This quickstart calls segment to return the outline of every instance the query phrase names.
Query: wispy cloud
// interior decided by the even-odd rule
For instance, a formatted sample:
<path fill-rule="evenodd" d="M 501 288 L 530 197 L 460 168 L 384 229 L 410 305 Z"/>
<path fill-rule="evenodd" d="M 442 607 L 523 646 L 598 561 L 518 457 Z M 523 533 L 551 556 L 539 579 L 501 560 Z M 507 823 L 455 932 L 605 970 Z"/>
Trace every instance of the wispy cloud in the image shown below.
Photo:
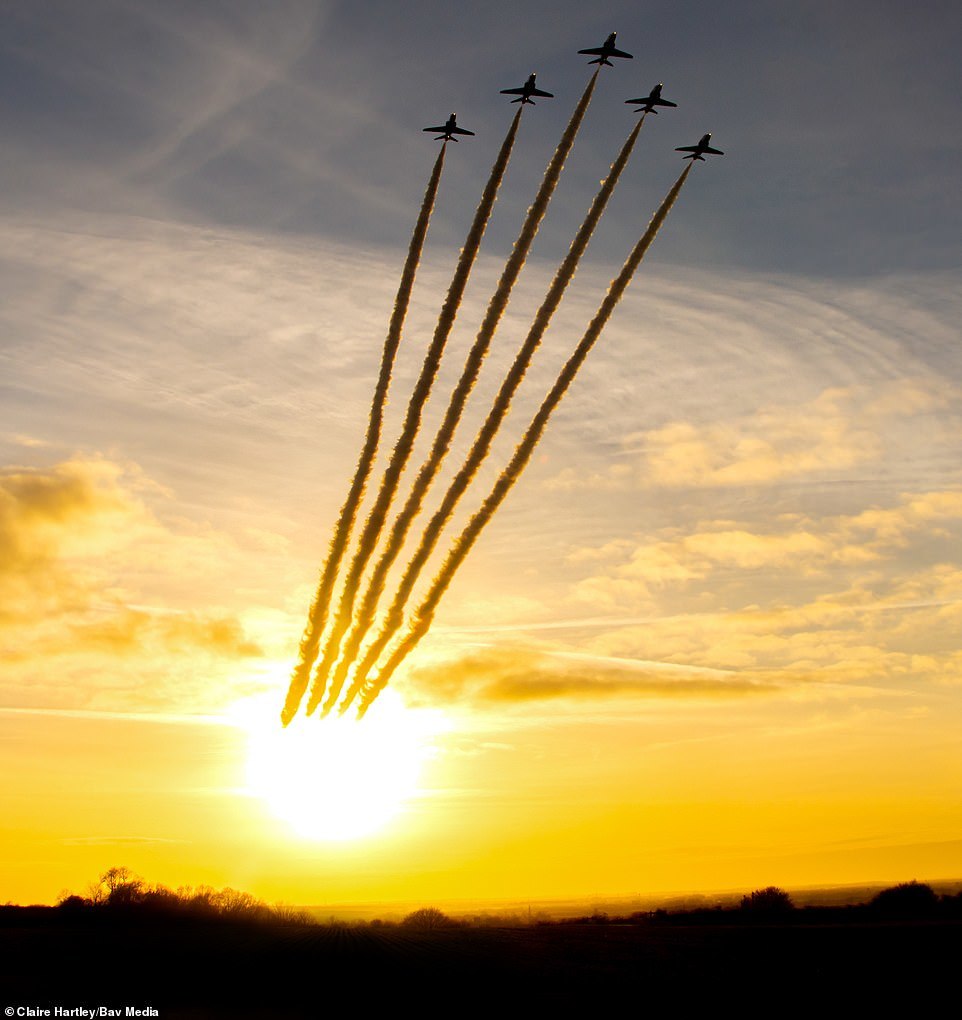
<path fill-rule="evenodd" d="M 204 704 L 201 678 L 190 680 L 190 672 L 205 669 L 225 680 L 230 665 L 263 658 L 261 640 L 250 634 L 238 610 L 226 607 L 217 582 L 246 559 L 242 548 L 227 536 L 201 532 L 184 523 L 167 526 L 149 508 L 144 494 L 158 495 L 136 470 L 105 459 L 75 459 L 44 469 L 7 469 L 0 472 L 0 638 L 4 662 L 0 698 L 7 705 L 63 707 L 153 705 Z M 168 609 L 172 582 L 193 590 L 192 605 L 185 609 L 181 597 Z M 206 702 L 213 705 L 230 695 L 230 683 Z M 156 607 L 144 605 L 145 593 L 154 594 Z"/>
<path fill-rule="evenodd" d="M 939 555 L 939 545 L 943 555 L 950 555 L 962 521 L 962 491 L 944 491 L 904 496 L 895 506 L 870 508 L 851 515 L 812 517 L 800 514 L 784 514 L 762 527 L 730 521 L 700 522 L 687 532 L 679 528 L 667 529 L 661 537 L 632 544 L 625 542 L 599 550 L 597 559 L 621 558 L 621 563 L 584 581 L 577 594 L 586 601 L 612 606 L 616 600 L 623 606 L 632 595 L 635 602 L 651 598 L 653 593 L 670 585 L 686 585 L 728 571 L 725 583 L 732 584 L 731 570 L 742 571 L 741 583 L 748 587 L 754 582 L 750 572 L 774 568 L 797 579 L 821 575 L 836 567 L 864 569 L 885 560 L 900 569 L 913 558 L 906 548 L 912 540 L 920 547 L 915 554 Z M 595 557 L 581 549 L 574 561 L 591 562 Z"/>
<path fill-rule="evenodd" d="M 774 687 L 719 671 L 646 661 L 633 661 L 604 656 L 568 655 L 530 646 L 511 644 L 477 649 L 437 663 L 415 667 L 407 674 L 406 689 L 413 700 L 434 704 L 471 704 L 478 705 L 571 699 L 575 700 L 661 698 L 720 698 L 772 693 Z"/>
<path fill-rule="evenodd" d="M 504 507 L 464 585 L 453 587 L 438 622 L 437 647 L 446 647 L 450 628 L 485 620 L 551 626 L 565 595 L 564 616 L 681 617 L 744 607 L 810 606 L 847 591 L 904 592 L 906 601 L 951 601 L 951 572 L 924 574 L 952 564 L 959 443 L 955 399 L 962 377 L 954 328 L 962 308 L 944 289 L 911 277 L 856 288 L 656 269 L 636 281 L 548 431 L 527 476 Z M 261 685 L 271 661 L 291 656 L 323 538 L 358 444 L 401 258 L 372 251 L 121 218 L 17 219 L 0 225 L 0 251 L 8 267 L 2 307 L 7 455 L 70 492 L 86 485 L 95 495 L 72 535 L 109 545 L 106 555 L 65 561 L 72 534 L 55 527 L 23 547 L 50 556 L 34 574 L 28 602 L 48 583 L 57 608 L 72 585 L 82 610 L 61 630 L 105 647 L 126 648 L 220 647 L 199 671 L 227 680 L 229 663 L 256 662 Z M 568 634 L 561 649 L 747 670 L 759 664 L 768 634 L 722 639 L 697 621 L 686 641 L 684 624 L 621 630 L 612 623 Z M 529 419 L 608 276 L 587 265 L 519 395 L 517 422 Z M 38 664 L 6 670 L 19 703 L 78 704 L 88 695 L 95 660 L 74 658 L 68 686 L 53 690 Z M 683 423 L 708 461 L 686 486 L 653 485 L 652 458 L 665 473 L 677 451 L 669 430 Z M 410 311 L 411 337 L 427 335 L 447 273 L 429 257 Z M 203 683 L 184 652 L 150 696 L 196 699 L 201 706 L 220 681 Z M 144 689 L 113 668 L 99 701 L 131 708 Z M 79 478 L 63 474 L 75 448 L 112 451 Z M 422 355 L 416 343 L 398 353 L 398 392 L 410 387 Z M 518 301 L 536 301 L 548 280 L 542 264 L 530 261 Z M 493 349 L 478 388 L 490 397 L 511 353 Z M 396 434 L 404 401 L 389 404 L 385 429 Z M 848 650 L 853 684 L 870 669 Z M 511 455 L 507 442 L 492 451 L 492 472 Z M 480 317 L 479 296 L 468 293 L 465 315 Z M 151 607 L 181 617 L 178 634 Z M 297 560 L 289 552 L 314 542 L 317 554 Z M 784 645 L 778 668 L 803 660 Z M 515 578 L 509 611 L 503 606 L 505 577 Z M 560 465 L 570 467 L 571 484 L 558 485 Z M 492 274 L 496 263 L 481 257 L 478 272 Z M 25 446 L 14 437 L 25 434 L 46 445 Z M 35 631 L 32 646 L 43 650 L 47 635 Z M 291 492 L 290 477 L 308 480 Z"/>
<path fill-rule="evenodd" d="M 623 443 L 628 458 L 610 465 L 604 473 L 583 474 L 568 468 L 548 483 L 549 489 L 638 489 L 652 485 L 671 488 L 769 485 L 791 479 L 842 477 L 895 451 L 907 432 L 914 432 L 941 411 L 954 418 L 954 388 L 942 379 L 898 380 L 875 387 L 828 388 L 810 402 L 767 404 L 752 414 L 703 425 L 679 420 L 650 431 L 629 435 Z M 945 414 L 937 427 L 942 435 L 928 435 L 928 443 L 951 442 Z"/>
<path fill-rule="evenodd" d="M 189 843 L 187 840 L 159 837 L 124 835 L 111 836 L 66 837 L 59 841 L 67 846 L 75 846 L 134 847 L 171 844 L 175 845 Z"/>

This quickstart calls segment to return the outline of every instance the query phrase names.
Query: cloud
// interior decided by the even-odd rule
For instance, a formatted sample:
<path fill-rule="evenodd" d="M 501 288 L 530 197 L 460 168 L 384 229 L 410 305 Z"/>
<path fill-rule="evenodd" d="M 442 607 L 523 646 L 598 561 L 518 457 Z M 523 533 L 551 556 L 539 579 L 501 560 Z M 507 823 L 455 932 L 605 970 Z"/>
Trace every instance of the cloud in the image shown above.
<path fill-rule="evenodd" d="M 764 408 L 748 422 L 699 428 L 687 423 L 676 423 L 645 434 L 644 474 L 651 483 L 670 487 L 762 484 L 785 478 L 821 472 L 845 470 L 879 455 L 880 443 L 876 432 L 857 426 L 839 410 L 839 391 L 827 391 L 811 404 L 800 408 Z"/>
<path fill-rule="evenodd" d="M 866 533 L 874 536 L 877 541 L 895 544 L 903 543 L 909 533 L 927 530 L 934 535 L 946 535 L 941 523 L 962 519 L 962 491 L 940 491 L 905 497 L 902 505 L 892 508 L 870 508 L 844 521 L 842 527 L 851 534 Z"/>
<path fill-rule="evenodd" d="M 647 701 L 724 700 L 762 697 L 809 704 L 923 696 L 962 683 L 962 651 L 926 655 L 887 646 L 887 636 L 898 607 L 846 606 L 844 593 L 809 605 L 705 614 L 692 613 L 604 631 L 584 644 L 593 651 L 573 652 L 558 644 L 506 643 L 436 650 L 415 658 L 398 684 L 409 704 L 484 709 L 547 705 L 618 704 L 620 713 Z M 913 711 L 928 711 L 922 702 Z"/>
<path fill-rule="evenodd" d="M 117 836 L 64 837 L 59 841 L 68 846 L 98 846 L 135 847 L 155 845 L 178 844 L 184 844 L 190 842 L 186 840 L 143 836 Z"/>
<path fill-rule="evenodd" d="M 896 690 L 958 683 L 962 656 L 954 630 L 946 631 L 947 622 L 962 617 L 962 591 L 957 574 L 947 588 L 945 570 L 922 570 L 906 584 L 875 582 L 822 593 L 813 599 L 792 604 L 752 605 L 654 616 L 641 625 L 634 623 L 611 627 L 592 636 L 586 644 L 599 655 L 618 658 L 643 656 L 666 663 L 730 670 L 742 681 L 773 684 L 789 690 L 812 683 L 833 683 Z M 954 595 L 950 602 L 931 597 L 935 595 Z M 906 602 L 906 593 L 916 597 Z"/>
<path fill-rule="evenodd" d="M 896 506 L 870 508 L 851 515 L 810 516 L 787 513 L 764 527 L 739 526 L 733 521 L 701 522 L 685 535 L 680 528 L 664 529 L 662 536 L 649 541 L 607 543 L 594 557 L 590 550 L 576 550 L 570 561 L 575 564 L 599 560 L 612 564 L 606 569 L 576 583 L 574 599 L 608 609 L 619 606 L 625 609 L 651 605 L 658 592 L 670 587 L 684 587 L 721 575 L 725 580 L 727 594 L 739 583 L 748 599 L 760 571 L 779 571 L 784 582 L 790 574 L 797 579 L 816 578 L 841 569 L 863 569 L 894 560 L 912 540 L 920 545 L 947 539 L 958 532 L 962 516 L 962 492 L 944 491 L 903 496 Z"/>
<path fill-rule="evenodd" d="M 16 702 L 135 704 L 141 680 L 123 675 L 131 659 L 121 648 L 183 649 L 150 665 L 150 698 L 186 698 L 201 706 L 246 675 L 245 640 L 262 648 L 261 665 L 290 656 L 310 593 L 315 557 L 298 561 L 288 550 L 312 544 L 319 555 L 357 450 L 400 258 L 380 252 L 126 218 L 6 219 L 0 228 L 0 253 L 7 267 L 0 311 L 5 363 L 7 461 L 50 462 L 70 445 L 111 451 L 103 460 L 122 473 L 115 484 L 83 474 L 91 512 L 25 543 L 38 569 L 5 575 L 0 613 L 31 621 L 29 636 L 1 623 L 5 650 L 17 653 Z M 473 606 L 499 603 L 511 577 L 510 623 L 550 622 L 566 590 L 616 616 L 710 612 L 726 606 L 805 604 L 876 572 L 908 578 L 902 559 L 923 554 L 953 563 L 946 536 L 956 533 L 951 486 L 958 464 L 956 323 L 959 309 L 950 292 L 924 280 L 896 279 L 857 288 L 660 269 L 655 265 L 629 294 L 545 437 L 541 455 L 502 512 L 438 622 L 442 643 L 445 624 L 488 622 Z M 719 427 L 746 443 L 739 458 L 709 462 L 697 487 L 653 486 L 646 470 L 646 439 L 680 422 L 720 458 Z M 518 422 L 530 416 L 608 281 L 607 272 L 587 264 L 518 400 Z M 387 430 L 395 429 L 447 276 L 431 259 L 425 264 L 402 349 Z M 719 486 L 717 476 L 743 463 L 778 475 L 773 482 Z M 513 352 L 508 342 L 492 353 L 478 386 L 479 407 Z M 52 680 L 44 648 L 58 646 L 72 627 L 77 639 Z M 536 261 L 518 297 L 535 305 L 547 275 Z M 578 482 L 545 498 L 543 487 L 567 463 Z M 512 423 L 491 460 L 495 472 L 511 454 Z M 832 436 L 852 466 L 828 468 Z M 39 623 L 43 604 L 68 622 L 56 628 Z M 517 337 L 527 318 L 516 311 L 504 325 Z M 204 626 L 230 620 L 220 644 Z M 823 465 L 802 471 L 807 443 Z M 159 620 L 176 614 L 192 637 Z M 495 261 L 482 259 L 479 272 L 495 280 Z M 25 446 L 11 437 L 25 434 L 50 446 Z M 102 651 L 79 654 L 80 639 L 97 643 Z M 170 495 L 147 491 L 148 480 L 159 480 Z M 481 308 L 479 295 L 469 294 L 467 316 Z M 734 661 L 751 653 L 741 646 L 725 651 Z M 653 659 L 641 643 L 626 654 Z M 224 653 L 203 658 L 204 641 Z"/>
<path fill-rule="evenodd" d="M 79 571 L 68 571 L 64 565 L 71 560 L 97 559 L 119 544 L 135 540 L 149 524 L 150 515 L 131 489 L 122 485 L 123 467 L 101 459 L 76 459 L 56 465 L 47 471 L 11 468 L 0 470 L 0 593 L 0 619 L 32 611 L 30 594 L 49 600 L 59 588 L 61 598 L 68 603 L 83 587 Z"/>
<path fill-rule="evenodd" d="M 898 692 L 958 685 L 962 655 L 958 638 L 962 612 L 962 573 L 956 559 L 962 532 L 962 491 L 938 490 L 905 494 L 889 505 L 877 505 L 849 514 L 785 513 L 755 526 L 735 520 L 704 521 L 665 529 L 648 539 L 610 541 L 595 552 L 580 550 L 570 564 L 591 571 L 572 585 L 572 602 L 612 614 L 589 630 L 571 629 L 581 648 L 604 657 L 639 659 L 734 671 L 742 682 L 774 685 L 789 691 L 826 682 Z M 623 626 L 615 622 L 619 613 L 626 617 Z"/>
<path fill-rule="evenodd" d="M 89 706 L 140 696 L 158 705 L 176 699 L 201 680 L 190 681 L 191 669 L 222 675 L 230 664 L 260 659 L 265 653 L 261 640 L 251 635 L 236 612 L 218 604 L 216 572 L 234 570 L 242 554 L 226 536 L 201 531 L 184 523 L 170 526 L 156 516 L 147 501 L 166 497 L 135 465 L 123 465 L 101 457 L 78 457 L 44 468 L 8 468 L 0 470 L 0 641 L 5 665 L 0 683 L 0 701 L 12 705 Z M 192 592 L 189 608 L 170 590 L 172 581 Z"/>
<path fill-rule="evenodd" d="M 652 486 L 672 488 L 770 485 L 790 479 L 841 476 L 860 466 L 881 460 L 897 440 L 896 432 L 918 427 L 918 418 L 948 409 L 953 399 L 952 388 L 942 381 L 905 380 L 874 387 L 829 388 L 809 402 L 780 401 L 733 420 L 701 424 L 678 420 L 648 431 L 627 436 L 623 444 L 629 453 L 637 450 L 634 461 L 611 464 L 602 472 L 581 473 L 566 469 L 548 483 L 550 489 L 571 491 L 579 488 L 609 490 L 646 488 Z"/>
<path fill-rule="evenodd" d="M 771 692 L 772 686 L 712 671 L 647 661 L 632 661 L 601 656 L 569 655 L 529 646 L 501 645 L 467 651 L 445 660 L 414 666 L 407 673 L 404 688 L 411 703 L 477 705 L 516 704 L 535 701 L 664 698 L 705 698 L 734 697 Z"/>
<path fill-rule="evenodd" d="M 263 649 L 246 634 L 240 622 L 235 617 L 199 614 L 171 615 L 145 612 L 126 608 L 112 614 L 109 619 L 74 625 L 64 636 L 64 648 L 82 649 L 109 654 L 113 658 L 128 656 L 134 658 L 159 653 L 192 653 L 201 651 L 214 658 L 238 658 L 257 657 L 263 654 Z"/>

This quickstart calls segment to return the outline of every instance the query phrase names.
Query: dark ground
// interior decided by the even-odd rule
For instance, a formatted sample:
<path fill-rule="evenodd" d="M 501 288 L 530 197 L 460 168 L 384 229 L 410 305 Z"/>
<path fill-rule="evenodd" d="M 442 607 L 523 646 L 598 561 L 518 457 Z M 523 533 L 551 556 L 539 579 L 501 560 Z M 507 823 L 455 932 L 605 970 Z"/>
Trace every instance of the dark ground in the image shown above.
<path fill-rule="evenodd" d="M 522 1007 L 570 1014 L 575 1010 L 668 1008 L 686 1017 L 693 1006 L 734 1007 L 740 1015 L 791 1015 L 798 1010 L 907 1005 L 915 1015 L 939 1015 L 935 1001 L 957 1002 L 962 923 L 956 921 L 748 925 L 571 924 L 524 928 L 412 931 L 401 928 L 347 928 L 270 924 L 65 920 L 52 911 L 6 917 L 0 928 L 0 1006 L 67 1007 L 155 1007 L 162 1018 L 322 1016 L 345 1006 L 367 1018 L 371 1011 L 411 1005 L 426 1016 L 488 1013 L 516 1016 Z"/>

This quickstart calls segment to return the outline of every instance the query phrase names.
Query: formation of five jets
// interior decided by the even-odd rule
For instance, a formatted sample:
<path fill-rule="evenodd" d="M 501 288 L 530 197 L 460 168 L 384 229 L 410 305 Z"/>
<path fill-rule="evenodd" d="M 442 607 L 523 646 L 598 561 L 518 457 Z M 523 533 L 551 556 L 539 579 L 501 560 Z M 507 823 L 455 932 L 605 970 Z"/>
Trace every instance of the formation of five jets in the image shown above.
<path fill-rule="evenodd" d="M 612 32 L 601 46 L 583 49 L 577 52 L 594 57 L 588 64 L 613 66 L 610 57 L 633 59 L 633 55 L 615 47 L 616 33 Z M 518 96 L 511 102 L 535 105 L 532 97 L 553 98 L 553 94 L 536 87 L 536 74 L 532 73 L 521 87 L 501 90 L 501 94 Z M 674 108 L 678 105 L 661 97 L 663 84 L 656 84 L 647 96 L 626 100 L 626 104 L 640 104 L 635 113 L 658 113 L 657 107 Z M 456 135 L 474 136 L 475 132 L 457 126 L 456 114 L 452 113 L 444 125 L 425 127 L 423 131 L 436 134 L 436 140 L 458 141 Z M 722 151 L 709 145 L 711 134 L 707 132 L 696 145 L 677 147 L 675 151 L 686 153 L 684 159 L 703 160 L 705 154 L 724 155 Z"/>

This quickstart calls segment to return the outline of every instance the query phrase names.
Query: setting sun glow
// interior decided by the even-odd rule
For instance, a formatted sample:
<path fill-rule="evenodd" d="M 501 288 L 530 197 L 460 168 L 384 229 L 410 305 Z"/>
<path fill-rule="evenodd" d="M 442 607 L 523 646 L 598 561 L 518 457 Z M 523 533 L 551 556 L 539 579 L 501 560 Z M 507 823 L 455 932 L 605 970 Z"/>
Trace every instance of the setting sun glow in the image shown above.
<path fill-rule="evenodd" d="M 52 905 L 120 867 L 148 889 L 226 889 L 328 918 L 398 921 L 425 906 L 456 916 L 629 915 L 687 896 L 928 882 L 942 894 L 962 886 L 962 162 L 955 158 L 962 117 L 953 39 L 962 33 L 962 3 L 738 3 L 722 18 L 708 2 L 597 5 L 605 20 L 585 30 L 585 3 L 530 4 L 470 3 L 466 18 L 438 17 L 437 2 L 0 2 L 0 851 L 0 904 Z M 30 953 L 43 977 L 87 972 L 66 944 Z M 128 981 L 134 1003 L 169 972 L 145 945 L 143 985 Z M 588 61 L 610 28 L 633 60 Z M 56 1001 L 124 1002 L 118 987 L 85 999 L 78 984 Z M 98 942 L 105 979 L 131 975 Z M 24 954 L 6 953 L 0 924 L 0 984 Z M 321 966 L 312 980 L 320 1004 L 336 976 Z M 451 82 L 460 98 L 435 105 L 435 82 Z"/>
<path fill-rule="evenodd" d="M 423 762 L 433 753 L 431 738 L 441 729 L 438 713 L 408 710 L 396 694 L 389 692 L 359 725 L 352 716 L 300 719 L 284 731 L 275 713 L 263 712 L 264 706 L 242 703 L 236 715 L 249 735 L 246 773 L 249 791 L 264 800 L 275 817 L 289 825 L 298 836 L 318 841 L 347 841 L 377 833 L 404 810 L 405 804 L 417 795 Z"/>

